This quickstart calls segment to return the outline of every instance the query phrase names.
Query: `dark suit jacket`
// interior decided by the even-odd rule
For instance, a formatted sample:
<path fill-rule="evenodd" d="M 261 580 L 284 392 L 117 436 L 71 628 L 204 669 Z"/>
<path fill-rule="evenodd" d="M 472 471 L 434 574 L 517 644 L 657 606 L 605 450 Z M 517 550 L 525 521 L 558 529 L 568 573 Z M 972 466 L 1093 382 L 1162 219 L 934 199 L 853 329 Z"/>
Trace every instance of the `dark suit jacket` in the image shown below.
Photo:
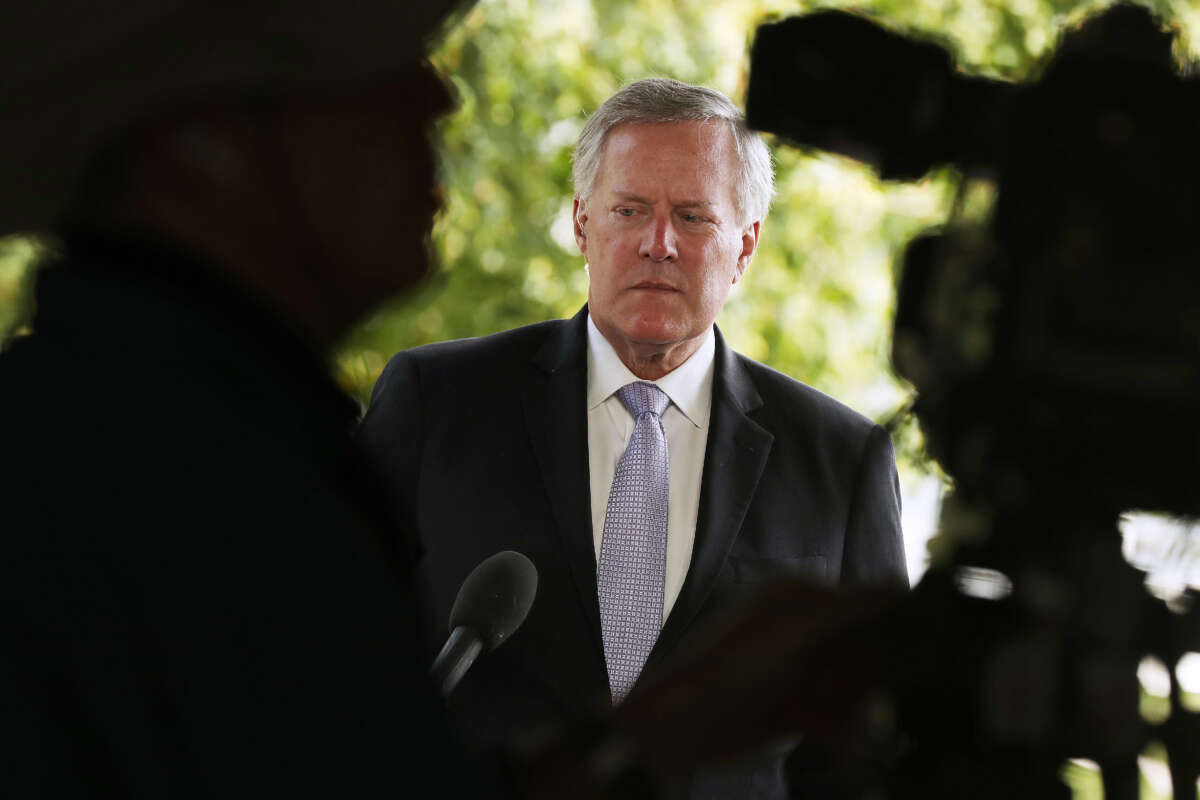
<path fill-rule="evenodd" d="M 416 798 L 487 797 L 478 765 L 469 766 L 427 675 L 427 660 L 413 645 L 417 627 L 408 601 L 413 555 L 380 547 L 395 529 L 384 494 L 348 434 L 358 411 L 327 377 L 324 362 L 264 309 L 220 281 L 204 264 L 164 246 L 92 236 L 73 236 L 65 263 L 46 267 L 38 276 L 35 330 L 0 354 L 0 733 L 0 795 L 25 798 L 300 796 L 360 797 L 383 793 Z"/>
<path fill-rule="evenodd" d="M 528 619 L 510 641 L 475 664 L 451 699 L 469 737 L 480 747 L 502 747 L 547 725 L 572 724 L 610 701 L 601 637 L 591 523 L 586 410 L 586 306 L 575 318 L 532 325 L 483 338 L 437 344 L 397 353 L 378 381 L 358 435 L 395 490 L 402 516 L 426 549 L 422 571 L 428 607 L 431 658 L 445 638 L 448 613 L 463 579 L 482 559 L 505 548 L 523 552 L 535 562 L 540 576 L 537 598 Z M 882 428 L 817 391 L 731 351 L 717 333 L 712 407 L 693 556 L 681 593 L 648 660 L 643 676 L 770 577 L 789 572 L 822 583 L 907 582 L 899 522 L 898 484 L 889 436 Z M 755 768 L 696 782 L 696 797 L 784 797 L 779 758 Z"/>

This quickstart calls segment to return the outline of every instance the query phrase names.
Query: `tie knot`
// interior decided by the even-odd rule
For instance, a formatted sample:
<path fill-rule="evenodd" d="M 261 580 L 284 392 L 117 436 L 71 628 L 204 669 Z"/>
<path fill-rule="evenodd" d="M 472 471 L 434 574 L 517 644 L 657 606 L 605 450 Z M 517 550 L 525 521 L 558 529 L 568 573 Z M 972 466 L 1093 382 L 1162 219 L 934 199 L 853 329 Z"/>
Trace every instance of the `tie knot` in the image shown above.
<path fill-rule="evenodd" d="M 640 418 L 642 414 L 649 412 L 660 418 L 670 402 L 669 397 L 655 385 L 647 382 L 633 382 L 622 387 L 617 393 L 619 398 L 622 403 L 635 419 Z"/>

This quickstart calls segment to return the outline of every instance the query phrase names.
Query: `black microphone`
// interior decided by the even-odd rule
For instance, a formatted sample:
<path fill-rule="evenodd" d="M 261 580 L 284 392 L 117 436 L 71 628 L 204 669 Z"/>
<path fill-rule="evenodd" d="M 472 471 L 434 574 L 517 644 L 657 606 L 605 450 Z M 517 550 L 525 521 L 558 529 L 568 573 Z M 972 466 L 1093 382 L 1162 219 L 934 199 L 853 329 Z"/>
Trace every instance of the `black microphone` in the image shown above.
<path fill-rule="evenodd" d="M 514 633 L 524 621 L 533 603 L 538 583 L 537 571 L 530 559 L 516 551 L 502 551 L 484 560 L 468 575 L 458 593 L 449 617 L 450 636 L 434 661 L 431 671 L 434 681 L 444 696 L 449 695 L 481 652 L 490 652 Z"/>

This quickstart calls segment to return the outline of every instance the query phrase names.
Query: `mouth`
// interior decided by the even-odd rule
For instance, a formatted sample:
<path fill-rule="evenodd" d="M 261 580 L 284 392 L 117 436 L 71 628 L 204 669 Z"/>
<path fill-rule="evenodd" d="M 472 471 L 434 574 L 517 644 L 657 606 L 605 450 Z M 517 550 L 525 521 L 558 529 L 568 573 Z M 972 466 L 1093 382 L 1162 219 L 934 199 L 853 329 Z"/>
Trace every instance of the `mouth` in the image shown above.
<path fill-rule="evenodd" d="M 644 280 L 633 285 L 631 288 L 635 290 L 670 293 L 679 291 L 675 287 L 668 283 L 656 280 Z"/>
<path fill-rule="evenodd" d="M 429 223 L 432 227 L 435 218 L 445 210 L 445 194 L 443 186 L 440 182 L 432 184 L 428 198 L 426 200 L 426 215 L 429 219 Z"/>
<path fill-rule="evenodd" d="M 435 223 L 437 216 L 445 210 L 444 195 L 441 183 L 431 183 L 426 193 L 414 193 L 409 200 L 407 205 L 402 207 L 404 213 L 420 223 L 422 227 L 431 230 Z"/>

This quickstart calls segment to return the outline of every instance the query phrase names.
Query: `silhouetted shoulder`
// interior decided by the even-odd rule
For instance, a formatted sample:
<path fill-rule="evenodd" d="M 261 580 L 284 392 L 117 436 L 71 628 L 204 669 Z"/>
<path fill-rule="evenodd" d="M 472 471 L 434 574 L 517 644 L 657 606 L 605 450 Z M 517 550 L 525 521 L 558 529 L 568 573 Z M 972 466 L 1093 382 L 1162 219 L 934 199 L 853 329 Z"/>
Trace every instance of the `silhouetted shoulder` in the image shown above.
<path fill-rule="evenodd" d="M 424 367 L 478 367 L 485 368 L 499 360 L 507 361 L 521 357 L 532 358 L 542 346 L 548 336 L 556 332 L 563 326 L 569 324 L 571 320 L 551 320 L 520 327 L 485 336 L 452 340 L 425 345 L 397 352 L 392 359 L 410 359 Z"/>
<path fill-rule="evenodd" d="M 511 386 L 525 370 L 533 368 L 534 359 L 552 337 L 558 336 L 573 320 L 553 320 L 533 324 L 485 336 L 434 343 L 396 352 L 380 376 L 372 396 L 372 401 L 401 381 L 418 381 L 423 388 L 443 388 L 464 391 L 472 389 L 499 391 Z"/>

